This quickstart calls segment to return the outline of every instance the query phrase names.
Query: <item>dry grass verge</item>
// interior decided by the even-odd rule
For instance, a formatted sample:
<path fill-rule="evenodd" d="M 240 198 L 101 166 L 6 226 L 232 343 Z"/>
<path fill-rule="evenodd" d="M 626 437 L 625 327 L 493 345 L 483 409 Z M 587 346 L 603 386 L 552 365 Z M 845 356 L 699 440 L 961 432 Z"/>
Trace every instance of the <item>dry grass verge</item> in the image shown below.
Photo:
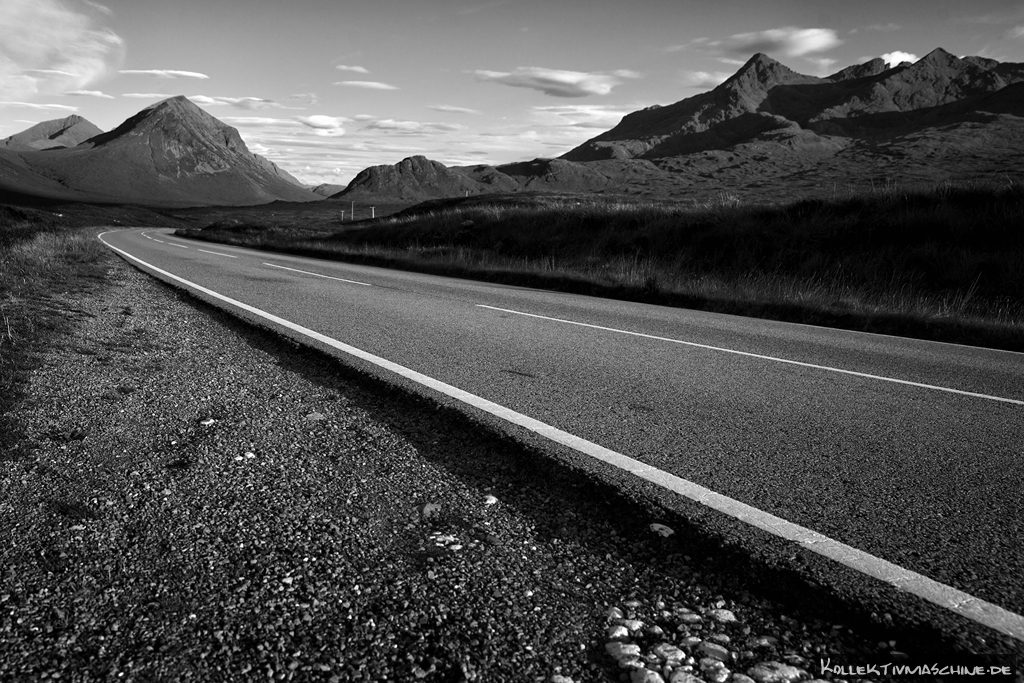
<path fill-rule="evenodd" d="M 745 206 L 730 194 L 705 204 L 634 201 L 596 196 L 525 194 L 448 199 L 424 203 L 382 219 L 346 224 L 297 225 L 268 222 L 216 222 L 203 229 L 180 232 L 189 237 L 326 258 L 646 302 L 1024 351 L 1024 184 L 1006 181 L 903 190 L 892 186 L 865 194 L 801 201 L 781 206 Z"/>

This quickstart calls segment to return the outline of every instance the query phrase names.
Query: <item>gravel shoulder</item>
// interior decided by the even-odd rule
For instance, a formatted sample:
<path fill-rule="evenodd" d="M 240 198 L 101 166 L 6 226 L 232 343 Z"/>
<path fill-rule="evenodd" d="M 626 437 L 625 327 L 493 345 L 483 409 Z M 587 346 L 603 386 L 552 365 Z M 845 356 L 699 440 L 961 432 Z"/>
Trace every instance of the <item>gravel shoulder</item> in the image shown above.
<path fill-rule="evenodd" d="M 452 411 L 382 385 L 292 342 L 223 317 L 111 256 L 105 288 L 56 298 L 78 321 L 62 343 L 43 351 L 23 401 L 9 414 L 25 434 L 17 453 L 0 459 L 0 681 L 72 680 L 193 681 L 295 680 L 300 681 L 720 681 L 856 680 L 820 671 L 819 659 L 855 663 L 897 657 L 901 645 L 809 609 L 786 607 L 751 589 L 686 536 L 651 524 L 675 525 L 656 508 L 618 495 L 601 481 L 530 454 L 521 444 L 451 416 Z"/>

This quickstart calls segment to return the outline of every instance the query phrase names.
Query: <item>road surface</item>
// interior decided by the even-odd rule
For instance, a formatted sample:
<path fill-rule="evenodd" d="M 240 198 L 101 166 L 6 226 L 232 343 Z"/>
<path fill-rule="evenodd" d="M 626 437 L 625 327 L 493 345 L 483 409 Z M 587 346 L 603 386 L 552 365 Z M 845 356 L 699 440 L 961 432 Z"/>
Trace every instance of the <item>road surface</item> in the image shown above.
<path fill-rule="evenodd" d="M 854 549 L 995 606 L 1018 640 L 1024 640 L 1024 542 L 1024 354 L 609 300 L 281 255 L 187 240 L 158 228 L 104 233 L 103 240 L 124 253 L 171 274 L 506 409 L 711 491 Z M 959 592 L 949 602 L 964 602 Z"/>

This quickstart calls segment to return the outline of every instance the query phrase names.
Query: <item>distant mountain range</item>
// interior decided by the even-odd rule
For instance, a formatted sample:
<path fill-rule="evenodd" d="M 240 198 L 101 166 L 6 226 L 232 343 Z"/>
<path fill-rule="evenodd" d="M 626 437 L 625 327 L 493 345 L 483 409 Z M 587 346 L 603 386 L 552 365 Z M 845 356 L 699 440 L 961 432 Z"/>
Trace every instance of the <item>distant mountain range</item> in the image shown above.
<path fill-rule="evenodd" d="M 646 196 L 692 196 L 727 191 L 764 198 L 827 193 L 854 184 L 924 182 L 1018 174 L 1024 169 L 1024 64 L 1004 63 L 979 57 L 959 58 L 939 48 L 917 62 L 888 67 L 881 58 L 850 67 L 824 78 L 799 74 L 764 54 L 757 54 L 717 88 L 666 106 L 655 106 L 626 115 L 618 125 L 557 158 L 497 166 L 446 167 L 419 157 L 363 170 L 339 196 L 380 196 L 411 199 L 521 189 L 623 192 Z"/>
<path fill-rule="evenodd" d="M 0 142 L 0 198 L 5 194 L 88 202 L 131 203 L 166 206 L 216 205 L 249 205 L 276 201 L 315 201 L 323 198 L 302 187 L 299 181 L 266 159 L 249 151 L 236 130 L 210 115 L 181 95 L 160 102 L 141 111 L 107 134 L 79 116 L 45 122 Z"/>
<path fill-rule="evenodd" d="M 421 156 L 362 170 L 347 186 L 321 185 L 309 190 L 271 162 L 249 151 L 236 131 L 180 96 L 163 101 L 143 110 L 107 134 L 78 116 L 42 123 L 0 142 L 0 196 L 29 196 L 92 202 L 126 202 L 155 205 L 241 205 L 283 201 L 316 201 L 325 198 L 413 203 L 440 197 L 524 191 L 611 192 L 650 197 L 693 197 L 726 191 L 756 198 L 818 195 L 857 184 L 894 181 L 904 183 L 1019 175 L 1024 167 L 1024 65 L 977 57 L 958 57 L 938 48 L 919 61 L 890 67 L 878 58 L 825 77 L 804 76 L 763 54 L 757 54 L 717 88 L 666 106 L 655 106 L 626 115 L 618 125 L 556 158 L 506 164 L 449 167 Z"/>

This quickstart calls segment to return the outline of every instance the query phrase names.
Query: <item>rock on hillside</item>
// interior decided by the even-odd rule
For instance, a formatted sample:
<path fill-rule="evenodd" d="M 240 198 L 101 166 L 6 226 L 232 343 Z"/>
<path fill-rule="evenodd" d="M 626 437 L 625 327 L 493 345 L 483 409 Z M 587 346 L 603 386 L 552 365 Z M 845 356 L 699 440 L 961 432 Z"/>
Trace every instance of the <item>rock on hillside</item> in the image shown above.
<path fill-rule="evenodd" d="M 312 201 L 322 199 L 300 186 L 296 180 L 269 161 L 249 151 L 236 130 L 210 115 L 181 95 L 156 103 L 130 118 L 112 131 L 95 136 L 72 148 L 17 152 L 19 159 L 13 166 L 22 166 L 36 177 L 41 176 L 59 184 L 78 200 L 134 203 L 156 205 L 249 205 L 278 201 Z M 16 180 L 21 191 L 33 178 L 23 175 Z M 39 194 L 47 194 L 49 188 L 40 188 Z M 0 178 L 0 190 L 6 189 Z"/>
<path fill-rule="evenodd" d="M 72 115 L 63 119 L 46 121 L 36 124 L 25 130 L 0 141 L 0 147 L 21 151 L 73 147 L 95 136 L 100 135 L 103 131 L 87 120 L 77 115 Z"/>

